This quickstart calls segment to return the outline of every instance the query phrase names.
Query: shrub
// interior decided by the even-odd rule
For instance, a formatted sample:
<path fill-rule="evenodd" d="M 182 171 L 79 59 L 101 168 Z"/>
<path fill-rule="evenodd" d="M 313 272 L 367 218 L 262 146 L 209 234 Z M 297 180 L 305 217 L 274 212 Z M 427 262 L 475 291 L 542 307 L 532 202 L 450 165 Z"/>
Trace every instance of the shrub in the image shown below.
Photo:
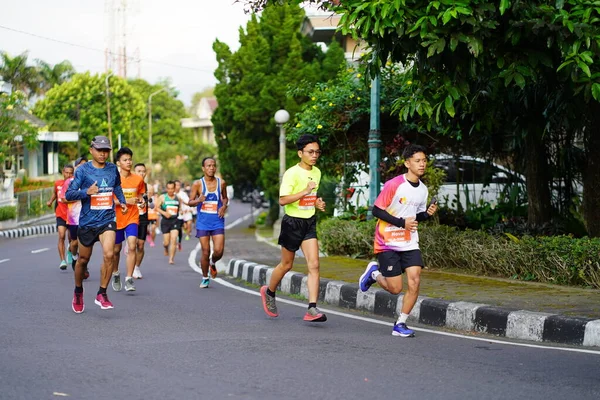
<path fill-rule="evenodd" d="M 574 238 L 567 236 L 536 237 L 526 236 L 519 238 L 509 234 L 495 236 L 483 231 L 467 229 L 463 231 L 449 226 L 427 223 L 420 225 L 420 246 L 427 265 L 432 268 L 457 270 L 472 274 L 560 284 L 600 288 L 600 239 L 582 238 Z M 369 258 L 373 257 L 374 220 L 364 222 L 348 220 L 330 219 L 320 223 L 318 229 L 323 248 L 329 255 L 340 255 Z"/>
<path fill-rule="evenodd" d="M 3 221 L 12 219 L 16 218 L 16 206 L 2 206 L 4 207 L 0 207 L 0 221 Z"/>
<path fill-rule="evenodd" d="M 318 235 L 323 246 L 323 250 L 328 254 L 333 255 L 343 255 L 358 258 L 368 258 L 373 256 L 373 241 L 375 229 L 375 220 L 360 222 L 331 218 L 318 223 Z"/>

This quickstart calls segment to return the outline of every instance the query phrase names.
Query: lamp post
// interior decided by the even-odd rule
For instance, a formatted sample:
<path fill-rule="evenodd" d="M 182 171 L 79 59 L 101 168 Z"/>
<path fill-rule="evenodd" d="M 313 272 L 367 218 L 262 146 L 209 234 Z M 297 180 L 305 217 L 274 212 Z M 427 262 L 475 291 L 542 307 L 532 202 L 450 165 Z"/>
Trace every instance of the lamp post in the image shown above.
<path fill-rule="evenodd" d="M 106 101 L 107 107 L 108 132 L 109 137 L 109 141 L 112 148 L 112 127 L 111 118 L 110 101 L 110 97 L 109 78 L 113 75 L 112 71 L 111 73 L 107 74 L 105 78 Z M 110 152 L 109 158 L 112 159 L 112 149 Z"/>
<path fill-rule="evenodd" d="M 150 171 L 151 173 L 153 169 L 152 158 L 152 97 L 168 89 L 168 87 L 164 87 L 156 91 L 149 95 L 148 102 L 148 139 L 149 145 L 148 152 L 149 150 L 148 159 Z"/>
<path fill-rule="evenodd" d="M 370 120 L 370 127 L 368 139 L 369 155 L 369 173 L 370 177 L 369 192 L 369 198 L 368 219 L 372 218 L 372 208 L 380 192 L 380 184 L 381 180 L 379 170 L 379 165 L 381 157 L 381 144 L 380 119 L 380 73 L 378 72 L 371 82 Z"/>
<path fill-rule="evenodd" d="M 286 140 L 284 124 L 288 122 L 290 117 L 289 112 L 284 109 L 280 109 L 275 113 L 274 118 L 277 125 L 279 129 L 279 185 L 281 185 L 286 168 Z M 274 223 L 274 236 L 276 233 L 278 237 L 280 229 L 280 222 L 284 214 L 284 210 L 281 205 L 279 208 L 279 216 L 278 220 Z"/>

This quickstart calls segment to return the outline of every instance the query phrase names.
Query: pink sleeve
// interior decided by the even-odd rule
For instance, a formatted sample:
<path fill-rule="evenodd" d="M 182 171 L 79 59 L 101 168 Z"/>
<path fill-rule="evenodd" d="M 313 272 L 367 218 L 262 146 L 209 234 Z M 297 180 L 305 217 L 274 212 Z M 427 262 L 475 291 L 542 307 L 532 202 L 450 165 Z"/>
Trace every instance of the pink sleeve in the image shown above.
<path fill-rule="evenodd" d="M 397 177 L 390 180 L 385 183 L 383 189 L 377 198 L 374 205 L 383 210 L 386 210 L 392 202 L 393 199 L 400 184 L 404 182 L 404 177 L 405 176 L 401 175 Z"/>

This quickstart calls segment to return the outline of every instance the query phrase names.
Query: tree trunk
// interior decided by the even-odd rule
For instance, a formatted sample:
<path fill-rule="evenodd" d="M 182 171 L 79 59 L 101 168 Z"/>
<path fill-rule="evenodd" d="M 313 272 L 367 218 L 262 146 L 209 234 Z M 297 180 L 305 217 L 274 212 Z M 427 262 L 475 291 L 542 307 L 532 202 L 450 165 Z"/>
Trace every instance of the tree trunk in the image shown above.
<path fill-rule="evenodd" d="M 528 199 L 528 224 L 533 225 L 542 225 L 551 221 L 551 196 L 549 186 L 549 179 L 546 146 L 543 139 L 543 133 L 542 131 L 544 124 L 531 124 L 525 138 L 525 145 L 524 154 L 526 165 L 526 184 Z"/>
<path fill-rule="evenodd" d="M 600 105 L 591 99 L 593 103 L 591 109 L 591 124 L 585 128 L 584 139 L 586 160 L 585 169 L 583 173 L 583 214 L 589 237 L 600 237 L 600 139 Z"/>

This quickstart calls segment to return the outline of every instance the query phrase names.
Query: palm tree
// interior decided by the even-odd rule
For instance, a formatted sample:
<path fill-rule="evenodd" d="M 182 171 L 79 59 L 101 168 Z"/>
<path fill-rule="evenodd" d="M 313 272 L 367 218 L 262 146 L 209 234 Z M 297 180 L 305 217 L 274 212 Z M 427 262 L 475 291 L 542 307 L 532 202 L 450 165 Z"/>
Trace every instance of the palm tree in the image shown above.
<path fill-rule="evenodd" d="M 71 77 L 75 74 L 75 70 L 71 63 L 66 60 L 53 66 L 45 61 L 36 58 L 37 67 L 40 78 L 39 81 L 38 94 L 43 94 L 56 85 L 59 85 L 71 79 Z"/>
<path fill-rule="evenodd" d="M 3 80 L 11 84 L 13 89 L 22 91 L 30 98 L 38 92 L 39 84 L 39 75 L 37 70 L 35 67 L 27 65 L 28 53 L 25 52 L 12 58 L 7 52 L 0 52 L 0 59 L 1 63 L 0 68 L 0 76 L 2 76 Z"/>

